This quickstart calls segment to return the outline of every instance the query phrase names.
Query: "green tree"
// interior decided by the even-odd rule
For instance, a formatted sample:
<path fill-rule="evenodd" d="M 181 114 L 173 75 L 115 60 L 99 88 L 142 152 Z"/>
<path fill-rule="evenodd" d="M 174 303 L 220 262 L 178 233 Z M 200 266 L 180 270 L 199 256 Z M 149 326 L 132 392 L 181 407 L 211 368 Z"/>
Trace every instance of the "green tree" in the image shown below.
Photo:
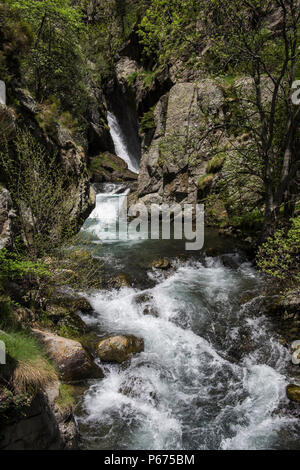
<path fill-rule="evenodd" d="M 59 247 L 73 232 L 75 227 L 72 218 L 72 195 L 69 190 L 65 175 L 59 163 L 56 155 L 49 155 L 41 144 L 26 130 L 19 130 L 13 144 L 13 148 L 7 149 L 0 153 L 0 164 L 5 174 L 8 188 L 12 196 L 18 215 L 22 234 L 30 255 L 34 259 Z"/>
<path fill-rule="evenodd" d="M 52 93 L 59 97 L 63 103 L 71 103 L 75 96 L 81 95 L 80 90 L 83 86 L 85 70 L 84 61 L 81 48 L 81 41 L 85 31 L 81 2 L 77 5 L 68 0 L 6 0 L 11 10 L 21 16 L 30 26 L 34 35 L 33 45 L 23 61 L 23 72 L 30 88 L 34 91 L 38 101 L 45 101 Z"/>
<path fill-rule="evenodd" d="M 234 3 L 228 0 L 203 1 L 206 6 L 202 21 L 207 35 L 210 39 L 210 49 L 209 53 L 212 64 L 249 77 L 240 87 L 239 104 L 239 127 L 249 135 L 242 145 L 235 145 L 232 153 L 235 163 L 230 174 L 237 178 L 242 175 L 252 181 L 256 179 L 256 185 L 262 197 L 265 212 L 262 238 L 265 240 L 273 231 L 283 206 L 287 220 L 294 214 L 299 187 L 298 172 L 300 168 L 300 157 L 299 148 L 300 136 L 299 132 L 300 114 L 299 107 L 293 105 L 291 98 L 292 85 L 299 72 L 299 47 L 300 7 L 299 2 L 289 0 L 239 0 Z M 272 14 L 277 20 L 276 28 L 272 27 Z"/>
<path fill-rule="evenodd" d="M 153 56 L 157 58 L 160 63 L 167 63 L 173 57 L 184 57 L 189 59 L 200 52 L 202 35 L 199 25 L 199 17 L 201 9 L 201 2 L 194 0 L 174 0 L 171 2 L 167 0 L 152 0 L 150 5 L 140 24 L 139 31 L 140 41 L 144 48 L 144 54 L 147 56 Z"/>
<path fill-rule="evenodd" d="M 278 280 L 292 282 L 290 281 L 300 282 L 300 217 L 291 219 L 291 224 L 288 230 L 283 228 L 276 231 L 273 237 L 270 237 L 259 249 L 257 257 L 257 266 L 263 271 Z"/>

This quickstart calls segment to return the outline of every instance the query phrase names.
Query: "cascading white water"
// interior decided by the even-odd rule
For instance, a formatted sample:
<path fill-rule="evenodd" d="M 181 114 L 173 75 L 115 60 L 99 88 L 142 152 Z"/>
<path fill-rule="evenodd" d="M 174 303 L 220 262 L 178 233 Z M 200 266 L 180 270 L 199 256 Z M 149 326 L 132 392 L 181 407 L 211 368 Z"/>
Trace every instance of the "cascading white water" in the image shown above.
<path fill-rule="evenodd" d="M 116 240 L 117 224 L 118 219 L 122 205 L 125 201 L 125 198 L 128 194 L 130 190 L 124 185 L 111 183 L 104 183 L 101 188 L 101 192 L 96 195 L 96 206 L 82 228 L 83 233 L 87 233 L 92 236 L 94 241 L 99 242 L 97 241 L 107 242 Z"/>
<path fill-rule="evenodd" d="M 276 338 L 267 319 L 262 312 L 263 298 L 260 294 L 261 279 L 249 263 L 243 262 L 236 253 L 225 257 L 194 259 L 184 262 L 173 261 L 173 271 L 169 276 L 149 268 L 146 276 L 153 286 L 146 289 L 140 287 L 96 292 L 87 297 L 95 311 L 95 315 L 83 316 L 84 320 L 102 334 L 132 334 L 144 338 L 146 351 L 134 357 L 126 366 L 100 364 L 105 372 L 105 378 L 92 384 L 84 397 L 82 414 L 78 418 L 79 426 L 83 429 L 84 447 L 102 449 L 257 449 L 298 448 L 299 420 L 282 411 L 288 404 L 285 394 L 287 379 L 285 375 L 290 354 Z M 138 246 L 130 245 L 121 249 L 127 253 L 121 259 L 117 244 L 103 245 L 99 254 L 109 259 L 111 269 L 123 268 L 137 279 L 142 268 L 140 262 L 148 253 L 151 241 Z M 113 215 L 111 210 L 104 210 L 105 201 L 99 199 L 94 213 Z M 110 192 L 116 193 L 116 188 L 110 188 Z M 242 301 L 242 296 L 252 300 Z"/>
<path fill-rule="evenodd" d="M 215 257 L 191 256 L 188 261 L 179 262 L 176 256 L 182 256 L 180 241 L 145 241 L 138 243 L 106 243 L 110 233 L 114 231 L 122 201 L 128 191 L 124 185 L 105 183 L 98 194 L 96 207 L 82 229 L 86 247 L 91 234 L 91 243 L 104 241 L 97 254 L 106 265 L 106 270 L 111 274 L 125 271 L 134 279 L 136 287 L 100 291 L 86 296 L 95 310 L 94 315 L 83 316 L 84 321 L 100 334 L 132 334 L 144 338 L 146 351 L 135 356 L 125 366 L 101 364 L 106 378 L 94 382 L 84 396 L 81 413 L 77 418 L 83 437 L 84 449 L 182 449 L 300 449 L 298 437 L 300 429 L 299 420 L 286 410 L 288 403 L 285 393 L 287 365 L 290 359 L 288 351 L 280 343 L 263 313 L 262 279 L 250 264 L 242 261 L 237 253 Z M 169 256 L 173 249 L 176 253 L 172 261 L 173 271 L 167 275 L 148 267 L 154 257 Z M 122 140 L 118 132 L 118 141 L 121 147 Z"/>
<path fill-rule="evenodd" d="M 134 171 L 132 172 L 139 173 L 139 165 L 136 157 L 130 153 L 127 146 L 125 137 L 120 126 L 118 121 L 116 117 L 112 112 L 108 112 L 107 115 L 108 122 L 110 129 L 111 136 L 113 140 L 115 146 L 116 154 L 126 162 L 128 166 L 129 170 Z"/>
<path fill-rule="evenodd" d="M 156 287 L 143 291 L 123 287 L 121 291 L 99 292 L 87 297 L 96 311 L 95 317 L 84 316 L 85 321 L 109 333 L 135 334 L 145 339 L 145 352 L 133 358 L 126 368 L 113 365 L 105 366 L 105 379 L 91 386 L 84 399 L 84 416 L 81 420 L 98 434 L 96 441 L 99 448 L 130 449 L 259 449 L 276 448 L 279 433 L 292 431 L 298 420 L 276 413 L 280 404 L 286 402 L 285 391 L 286 378 L 281 374 L 289 357 L 286 350 L 270 335 L 265 317 L 259 315 L 260 297 L 239 307 L 233 298 L 240 292 L 255 290 L 259 279 L 248 263 L 237 270 L 228 269 L 217 259 L 207 258 L 202 262 L 189 262 L 183 265 L 174 265 L 175 272 L 168 278 L 153 272 L 148 273 L 156 278 Z M 230 347 L 234 342 L 239 330 L 250 326 L 253 349 L 238 363 L 230 356 Z M 152 314 L 144 315 L 146 306 Z M 255 304 L 258 314 L 251 313 Z"/>

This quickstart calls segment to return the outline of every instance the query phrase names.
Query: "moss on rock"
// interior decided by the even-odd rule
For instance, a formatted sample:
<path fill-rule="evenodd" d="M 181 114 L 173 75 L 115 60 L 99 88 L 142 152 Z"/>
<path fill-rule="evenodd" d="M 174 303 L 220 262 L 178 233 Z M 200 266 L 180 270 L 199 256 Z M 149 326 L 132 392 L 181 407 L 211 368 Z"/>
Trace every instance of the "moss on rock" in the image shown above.
<path fill-rule="evenodd" d="M 294 402 L 300 403 L 300 386 L 293 384 L 289 384 L 286 389 L 286 392 L 288 399 Z"/>

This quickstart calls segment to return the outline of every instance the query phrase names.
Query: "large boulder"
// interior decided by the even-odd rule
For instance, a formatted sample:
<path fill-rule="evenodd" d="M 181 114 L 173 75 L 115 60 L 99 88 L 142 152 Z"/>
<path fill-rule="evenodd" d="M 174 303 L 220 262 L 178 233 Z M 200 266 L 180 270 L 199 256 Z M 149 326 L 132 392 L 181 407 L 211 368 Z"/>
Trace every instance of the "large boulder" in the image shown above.
<path fill-rule="evenodd" d="M 288 384 L 286 391 L 288 399 L 294 402 L 300 403 L 300 386 L 293 384 Z"/>
<path fill-rule="evenodd" d="M 155 132 L 150 146 L 145 149 L 142 157 L 138 182 L 138 194 L 141 201 L 145 202 L 144 197 L 152 194 L 151 202 L 155 194 L 155 199 L 162 198 L 164 202 L 188 203 L 196 203 L 198 195 L 198 180 L 205 174 L 207 165 L 211 155 L 212 144 L 217 141 L 221 144 L 223 137 L 217 127 L 212 130 L 215 120 L 224 121 L 223 109 L 225 100 L 223 91 L 216 81 L 211 79 L 204 79 L 196 83 L 184 82 L 175 84 L 168 93 L 160 99 L 154 110 Z"/>
<path fill-rule="evenodd" d="M 74 382 L 92 378 L 100 378 L 104 376 L 101 370 L 93 361 L 90 355 L 83 347 L 80 342 L 59 336 L 47 331 L 35 329 L 32 330 L 35 335 L 44 346 L 49 356 L 57 368 L 62 378 L 67 381 Z"/>
<path fill-rule="evenodd" d="M 96 183 L 108 182 L 121 183 L 119 182 L 137 181 L 137 175 L 128 169 L 127 163 L 119 157 L 115 155 L 108 152 L 106 152 L 96 156 L 92 158 L 89 165 L 89 169 L 92 181 Z"/>
<path fill-rule="evenodd" d="M 3 187 L 0 191 L 0 249 L 11 247 L 13 243 L 13 231 L 14 219 L 16 216 L 13 206 L 12 200 L 10 194 L 8 190 Z"/>
<path fill-rule="evenodd" d="M 98 355 L 100 359 L 104 362 L 114 362 L 121 363 L 126 361 L 130 359 L 133 355 L 144 351 L 144 339 L 136 337 L 132 335 L 120 335 L 118 336 L 113 336 L 102 340 L 98 345 Z"/>

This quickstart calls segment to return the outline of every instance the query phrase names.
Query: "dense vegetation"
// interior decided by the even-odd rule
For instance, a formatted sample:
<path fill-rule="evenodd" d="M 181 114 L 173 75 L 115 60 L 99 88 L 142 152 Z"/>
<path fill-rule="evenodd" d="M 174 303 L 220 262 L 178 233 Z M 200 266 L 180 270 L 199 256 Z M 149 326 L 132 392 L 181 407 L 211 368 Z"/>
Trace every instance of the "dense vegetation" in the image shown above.
<path fill-rule="evenodd" d="M 34 291 L 31 301 L 20 306 L 35 309 L 46 326 L 52 324 L 40 298 L 48 296 L 55 282 L 96 288 L 101 282 L 100 268 L 95 266 L 89 254 L 84 252 L 74 260 L 65 250 L 65 243 L 77 234 L 78 222 L 73 216 L 74 186 L 81 184 L 81 176 L 76 180 L 69 167 L 69 154 L 60 154 L 59 133 L 67 136 L 67 149 L 70 141 L 79 147 L 86 160 L 78 172 L 85 178 L 89 144 L 89 122 L 94 110 L 94 88 L 101 95 L 115 80 L 115 65 L 125 49 L 132 47 L 140 68 L 128 80 L 130 87 L 142 78 L 144 91 L 151 91 L 156 78 L 174 64 L 196 73 L 198 78 L 213 78 L 220 84 L 226 96 L 229 117 L 221 132 L 228 135 L 229 147 L 216 150 L 214 146 L 207 151 L 211 157 L 197 185 L 203 197 L 200 201 L 209 205 L 212 200 L 220 202 L 226 207 L 232 226 L 238 226 L 244 237 L 259 233 L 253 247 L 256 251 L 258 267 L 284 285 L 299 285 L 300 251 L 299 179 L 300 169 L 300 107 L 291 102 L 292 83 L 300 76 L 300 4 L 295 0 L 107 0 L 92 2 L 85 0 L 0 0 L 0 78 L 6 82 L 9 108 L 0 110 L 0 185 L 9 189 L 16 215 L 14 246 L 0 251 L 0 329 L 0 337 L 8 343 L 8 352 L 14 372 L 14 380 L 6 385 L 0 393 L 0 411 L 24 405 L 37 387 L 56 378 L 56 372 L 27 330 L 23 331 L 16 322 L 15 310 L 20 308 L 18 295 L 14 296 L 15 283 L 25 283 L 28 291 Z M 155 129 L 155 106 L 152 101 L 140 118 L 140 133 L 146 133 Z M 23 109 L 16 89 L 26 89 L 37 107 L 33 114 Z M 183 151 L 185 145 L 178 138 L 165 143 L 165 153 L 173 156 Z M 102 125 L 107 127 L 104 103 L 96 105 Z M 56 330 L 71 337 L 75 336 L 73 326 L 61 325 Z M 72 404 L 72 399 L 67 388 L 61 387 L 61 401 Z M 240 79 L 245 79 L 242 91 L 238 93 L 234 84 Z M 213 193 L 209 190 L 216 174 L 221 175 Z M 197 148 L 203 136 L 197 134 L 192 136 Z M 220 128 L 220 123 L 216 121 L 210 132 Z M 60 275 L 58 264 L 68 275 Z"/>

